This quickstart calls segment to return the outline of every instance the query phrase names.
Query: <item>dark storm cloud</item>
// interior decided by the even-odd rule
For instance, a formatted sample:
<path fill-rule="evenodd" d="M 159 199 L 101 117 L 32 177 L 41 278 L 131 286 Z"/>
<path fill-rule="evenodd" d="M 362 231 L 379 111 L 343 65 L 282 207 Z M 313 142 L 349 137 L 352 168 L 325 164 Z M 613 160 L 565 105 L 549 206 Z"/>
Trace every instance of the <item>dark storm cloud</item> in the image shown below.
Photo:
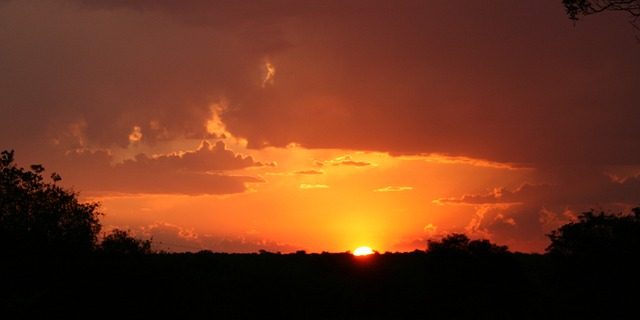
<path fill-rule="evenodd" d="M 625 18 L 614 15 L 593 16 L 575 26 L 566 17 L 560 2 L 500 1 L 401 1 L 148 1 L 5 1 L 0 4 L 0 106 L 1 110 L 0 145 L 37 159 L 56 157 L 76 148 L 129 148 L 136 128 L 143 134 L 137 143 L 149 145 L 186 138 L 199 139 L 211 138 L 207 123 L 217 114 L 232 135 L 247 139 L 249 147 L 286 146 L 293 142 L 307 148 L 337 148 L 393 152 L 397 154 L 439 154 L 515 164 L 541 169 L 609 165 L 640 165 L 639 127 L 640 49 Z M 634 176 L 624 183 L 603 182 L 600 169 L 581 176 L 584 183 L 558 184 L 582 190 L 585 201 L 611 200 L 614 192 L 621 201 L 633 201 Z M 175 156 L 156 159 L 144 156 L 118 168 L 123 173 L 136 173 L 129 168 L 137 167 L 146 182 L 171 178 L 139 169 L 141 163 L 156 165 L 175 162 Z M 247 180 L 198 172 L 193 178 L 231 182 L 231 190 L 241 190 Z M 177 162 L 200 169 L 199 156 L 216 148 L 195 153 Z M 541 198 L 558 199 L 558 195 L 531 184 Z M 503 193 L 505 197 L 524 196 L 526 189 Z M 489 196 L 466 197 L 477 202 L 492 200 Z M 363 165 L 367 163 L 347 160 L 340 164 Z M 269 65 L 275 70 L 266 86 Z"/>
<path fill-rule="evenodd" d="M 3 74 L 0 94 L 3 111 L 16 119 L 1 130 L 16 137 L 9 144 L 41 139 L 82 120 L 84 143 L 127 147 L 132 127 L 139 126 L 146 133 L 144 143 L 183 137 L 207 138 L 206 122 L 212 116 L 211 105 L 223 99 L 229 104 L 220 114 L 230 133 L 248 139 L 249 147 L 285 146 L 293 141 L 310 148 L 327 147 L 415 153 L 433 152 L 512 163 L 547 164 L 583 162 L 605 164 L 639 164 L 637 141 L 640 131 L 632 120 L 638 117 L 640 53 L 626 20 L 613 16 L 596 17 L 573 27 L 559 3 L 440 1 L 436 2 L 340 1 L 75 1 L 9 2 L 3 3 L 0 55 Z M 267 60 L 277 71 L 270 86 L 262 87 Z"/>

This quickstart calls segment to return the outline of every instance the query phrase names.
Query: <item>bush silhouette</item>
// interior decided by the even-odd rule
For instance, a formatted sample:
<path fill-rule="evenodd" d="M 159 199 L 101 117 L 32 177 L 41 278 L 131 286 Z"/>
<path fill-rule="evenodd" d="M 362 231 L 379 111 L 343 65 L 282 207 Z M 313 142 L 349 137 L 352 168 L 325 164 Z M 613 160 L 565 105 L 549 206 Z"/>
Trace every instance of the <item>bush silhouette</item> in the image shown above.
<path fill-rule="evenodd" d="M 62 178 L 54 172 L 51 176 L 52 183 L 45 182 L 42 176 L 44 169 L 41 165 L 32 165 L 30 170 L 26 170 L 14 164 L 14 150 L 2 152 L 0 158 L 0 250 L 6 254 L 17 256 L 18 255 L 76 255 L 88 253 L 94 250 L 97 243 L 97 236 L 101 228 L 98 218 L 98 203 L 83 203 L 78 200 L 78 195 L 74 191 L 65 189 L 55 184 Z"/>

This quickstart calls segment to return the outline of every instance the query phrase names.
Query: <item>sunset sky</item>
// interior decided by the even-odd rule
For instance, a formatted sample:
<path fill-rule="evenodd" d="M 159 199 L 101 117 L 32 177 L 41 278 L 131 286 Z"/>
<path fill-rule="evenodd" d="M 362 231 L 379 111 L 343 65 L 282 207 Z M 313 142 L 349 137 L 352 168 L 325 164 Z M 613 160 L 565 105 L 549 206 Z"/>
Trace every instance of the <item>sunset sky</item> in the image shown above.
<path fill-rule="evenodd" d="M 511 251 L 543 253 L 550 240 L 545 235 L 589 209 L 621 212 L 640 205 L 640 35 L 623 13 L 601 13 L 573 22 L 568 19 L 560 0 L 533 1 L 379 0 L 248 1 L 166 0 L 0 0 L 0 150 L 15 150 L 17 165 L 43 164 L 46 176 L 55 171 L 63 177 L 59 184 L 78 192 L 83 201 L 99 201 L 103 230 L 127 229 L 135 236 L 154 240 L 154 248 L 172 251 L 256 252 L 261 249 L 274 252 L 345 252 L 366 245 L 381 253 L 425 250 L 427 241 L 455 232 L 508 246 Z"/>

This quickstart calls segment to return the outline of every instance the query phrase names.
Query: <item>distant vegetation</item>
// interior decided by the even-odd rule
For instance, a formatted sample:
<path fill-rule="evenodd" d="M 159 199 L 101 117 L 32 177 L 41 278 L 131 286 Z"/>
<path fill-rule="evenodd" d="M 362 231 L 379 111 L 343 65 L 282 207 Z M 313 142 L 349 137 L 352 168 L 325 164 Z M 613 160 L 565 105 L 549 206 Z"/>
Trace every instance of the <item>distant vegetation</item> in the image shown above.
<path fill-rule="evenodd" d="M 545 254 L 514 253 L 487 240 L 471 240 L 464 234 L 451 234 L 440 240 L 428 240 L 425 250 L 403 253 L 379 253 L 358 257 L 345 253 L 308 254 L 304 251 L 288 254 L 272 253 L 264 250 L 251 254 L 234 254 L 203 251 L 196 253 L 172 253 L 152 251 L 150 240 L 135 239 L 128 231 L 114 230 L 100 239 L 99 203 L 81 203 L 76 192 L 59 187 L 60 175 L 52 174 L 50 183 L 43 181 L 43 166 L 35 165 L 26 170 L 14 164 L 14 151 L 3 151 L 0 158 L 0 253 L 3 257 L 0 266 L 0 317 L 8 319 L 63 316 L 68 317 L 124 316 L 203 317 L 229 319 L 265 318 L 326 319 L 389 319 L 492 318 L 521 319 L 593 317 L 623 319 L 636 317 L 640 280 L 638 256 L 640 252 L 640 206 L 627 213 L 584 212 L 578 219 L 551 232 L 548 236 L 551 242 Z"/>

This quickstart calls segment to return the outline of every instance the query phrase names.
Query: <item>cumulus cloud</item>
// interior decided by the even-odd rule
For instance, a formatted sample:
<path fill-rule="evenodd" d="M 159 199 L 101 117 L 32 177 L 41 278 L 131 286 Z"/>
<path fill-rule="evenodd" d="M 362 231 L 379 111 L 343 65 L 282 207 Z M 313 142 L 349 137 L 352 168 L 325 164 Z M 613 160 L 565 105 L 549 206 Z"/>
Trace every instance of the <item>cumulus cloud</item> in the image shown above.
<path fill-rule="evenodd" d="M 250 167 L 275 166 L 273 163 L 265 163 L 254 160 L 252 156 L 245 156 L 235 153 L 231 150 L 227 149 L 223 141 L 217 141 L 214 146 L 209 142 L 205 140 L 201 144 L 197 150 L 165 155 L 160 155 L 149 158 L 145 156 L 141 156 L 134 161 L 124 161 L 123 166 L 140 164 L 153 166 L 161 170 L 167 169 L 172 170 L 179 170 L 205 172 L 210 171 L 224 171 L 242 169 Z"/>
<path fill-rule="evenodd" d="M 186 228 L 164 221 L 157 221 L 148 225 L 132 229 L 128 227 L 108 226 L 109 231 L 117 228 L 131 231 L 132 236 L 152 241 L 152 249 L 161 250 L 172 252 L 195 252 L 203 250 L 209 250 L 215 252 L 256 253 L 263 249 L 270 252 L 284 252 L 282 253 L 294 252 L 302 248 L 299 246 L 278 242 L 258 237 L 259 232 L 249 232 L 244 236 L 229 238 L 221 236 L 206 234 L 199 234 L 195 230 Z"/>
<path fill-rule="evenodd" d="M 101 150 L 93 151 L 82 149 L 67 153 L 68 161 L 78 165 L 68 172 L 71 181 L 76 181 L 84 188 L 101 191 L 115 191 L 127 193 L 158 193 L 199 195 L 204 194 L 220 195 L 240 193 L 247 190 L 247 185 L 251 183 L 264 183 L 263 179 L 257 176 L 241 175 L 230 175 L 228 171 L 252 167 L 259 167 L 273 164 L 255 161 L 253 157 L 240 155 L 226 148 L 224 142 L 218 141 L 214 146 L 204 140 L 197 150 L 162 155 L 148 156 L 144 154 L 138 154 L 135 158 L 111 165 L 111 157 L 109 153 Z"/>

